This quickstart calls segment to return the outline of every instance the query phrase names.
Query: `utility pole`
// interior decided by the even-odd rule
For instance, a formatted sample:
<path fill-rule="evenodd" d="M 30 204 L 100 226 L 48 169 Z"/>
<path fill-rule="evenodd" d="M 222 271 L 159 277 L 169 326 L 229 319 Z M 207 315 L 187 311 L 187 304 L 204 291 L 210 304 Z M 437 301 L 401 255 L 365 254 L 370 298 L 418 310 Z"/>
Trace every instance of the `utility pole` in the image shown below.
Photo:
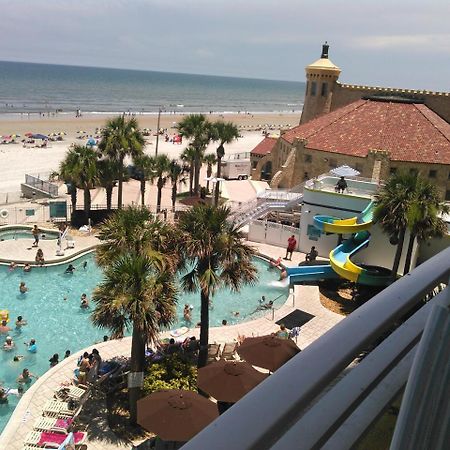
<path fill-rule="evenodd" d="M 159 106 L 158 109 L 157 127 L 156 145 L 155 148 L 155 157 L 158 156 L 158 151 L 160 128 L 160 122 L 161 110 L 161 106 Z"/>

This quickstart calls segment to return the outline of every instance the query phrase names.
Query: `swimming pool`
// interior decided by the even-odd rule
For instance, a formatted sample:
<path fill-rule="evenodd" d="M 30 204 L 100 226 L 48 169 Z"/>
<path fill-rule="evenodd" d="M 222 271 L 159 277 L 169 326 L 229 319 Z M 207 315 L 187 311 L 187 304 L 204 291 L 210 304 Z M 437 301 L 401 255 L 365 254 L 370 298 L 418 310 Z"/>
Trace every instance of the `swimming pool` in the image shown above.
<path fill-rule="evenodd" d="M 0 241 L 6 240 L 25 239 L 33 239 L 33 234 L 32 236 L 31 228 L 7 228 L 9 229 L 4 229 L 0 231 Z M 56 231 L 42 231 L 40 235 L 40 239 L 45 240 L 57 240 L 59 233 Z"/>
<path fill-rule="evenodd" d="M 66 265 L 37 268 L 26 274 L 20 268 L 10 272 L 6 266 L 0 266 L 0 310 L 8 310 L 10 318 L 9 325 L 13 330 L 9 332 L 16 344 L 15 351 L 0 351 L 0 384 L 7 387 L 16 387 L 16 379 L 23 368 L 28 367 L 33 374 L 40 375 L 49 368 L 49 359 L 54 353 L 58 353 L 61 359 L 67 349 L 73 353 L 96 342 L 100 341 L 108 331 L 95 328 L 90 321 L 90 312 L 79 308 L 81 294 L 85 293 L 90 297 L 93 289 L 103 277 L 101 271 L 96 265 L 92 254 L 77 259 L 73 264 L 76 268 L 74 275 L 64 274 Z M 230 325 L 247 319 L 258 306 L 262 294 L 269 300 L 278 299 L 274 302 L 276 306 L 280 306 L 285 302 L 289 288 L 276 281 L 279 275 L 278 271 L 270 270 L 267 263 L 258 257 L 255 261 L 259 274 L 259 283 L 255 286 L 244 286 L 240 293 L 233 293 L 227 290 L 219 291 L 213 299 L 210 314 L 210 326 L 219 326 L 225 318 Z M 180 293 L 177 308 L 178 322 L 172 328 L 189 325 L 183 320 L 183 308 L 186 303 L 192 305 L 192 327 L 200 320 L 200 295 Z M 16 397 L 10 396 L 8 405 L 0 404 L 0 432 L 3 430 L 18 401 Z M 25 342 L 29 342 L 32 338 L 36 339 L 38 350 L 36 354 L 27 353 Z M 29 323 L 20 330 L 15 330 L 14 322 L 20 314 Z M 26 294 L 20 294 L 18 288 L 21 281 L 25 282 L 29 290 Z M 25 355 L 24 359 L 18 362 L 13 361 L 14 355 Z M 0 338 L 1 347 L 7 334 L 2 334 Z M 233 311 L 240 311 L 239 317 L 233 316 Z M 81 266 L 87 261 L 86 271 Z"/>

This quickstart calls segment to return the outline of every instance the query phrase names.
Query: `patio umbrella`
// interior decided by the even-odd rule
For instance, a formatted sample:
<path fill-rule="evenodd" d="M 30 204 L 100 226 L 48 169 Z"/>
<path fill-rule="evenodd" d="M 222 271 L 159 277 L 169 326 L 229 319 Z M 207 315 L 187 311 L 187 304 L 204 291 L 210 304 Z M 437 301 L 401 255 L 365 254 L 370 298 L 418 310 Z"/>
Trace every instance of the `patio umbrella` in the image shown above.
<path fill-rule="evenodd" d="M 247 362 L 256 366 L 265 368 L 273 372 L 280 367 L 299 352 L 301 351 L 291 339 L 282 339 L 271 335 L 258 337 L 246 338 L 237 350 L 239 355 L 244 358 Z"/>
<path fill-rule="evenodd" d="M 26 133 L 25 134 L 26 137 L 30 137 L 34 134 L 32 132 L 28 132 Z"/>
<path fill-rule="evenodd" d="M 92 138 L 89 138 L 87 142 L 86 143 L 87 146 L 95 146 L 96 144 L 96 140 Z"/>
<path fill-rule="evenodd" d="M 36 133 L 38 134 L 33 134 L 31 137 L 34 139 L 39 139 L 44 140 L 48 139 L 48 136 L 42 134 Z"/>
<path fill-rule="evenodd" d="M 156 433 L 162 440 L 186 442 L 198 433 L 216 418 L 218 417 L 217 405 L 195 392 L 182 390 L 162 390 L 151 394 L 143 399 L 138 400 L 137 406 L 138 410 L 138 423 L 147 430 Z"/>
<path fill-rule="evenodd" d="M 255 369 L 248 363 L 244 361 L 230 361 L 220 360 L 198 370 L 198 387 L 219 401 L 234 403 L 241 399 L 247 393 L 269 376 L 268 374 L 262 373 Z"/>
<path fill-rule="evenodd" d="M 352 177 L 360 175 L 360 172 L 355 169 L 352 168 L 347 165 L 343 165 L 338 167 L 331 170 L 330 173 L 337 176 Z"/>

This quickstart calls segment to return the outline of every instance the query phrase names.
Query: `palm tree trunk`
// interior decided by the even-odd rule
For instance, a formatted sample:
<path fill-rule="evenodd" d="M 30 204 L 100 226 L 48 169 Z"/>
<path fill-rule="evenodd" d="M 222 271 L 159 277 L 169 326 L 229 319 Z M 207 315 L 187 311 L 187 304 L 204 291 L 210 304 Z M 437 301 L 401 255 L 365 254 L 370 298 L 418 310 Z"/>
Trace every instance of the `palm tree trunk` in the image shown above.
<path fill-rule="evenodd" d="M 409 239 L 407 252 L 405 260 L 404 271 L 403 273 L 405 274 L 409 273 L 411 264 L 413 250 L 416 237 L 415 233 L 411 233 Z"/>
<path fill-rule="evenodd" d="M 118 209 L 122 209 L 122 204 L 123 184 L 123 165 L 124 159 L 122 156 L 119 161 L 119 165 L 118 184 Z"/>
<path fill-rule="evenodd" d="M 175 212 L 176 197 L 177 193 L 177 185 L 176 181 L 175 181 L 172 186 L 172 193 L 171 197 L 172 203 L 172 211 Z"/>
<path fill-rule="evenodd" d="M 86 219 L 87 221 L 89 218 L 91 206 L 91 200 L 90 189 L 88 188 L 84 188 L 84 208 Z"/>
<path fill-rule="evenodd" d="M 400 261 L 402 253 L 405 235 L 405 230 L 401 230 L 399 233 L 399 240 L 398 242 L 394 260 L 393 267 L 391 273 L 393 280 L 396 280 L 400 262 Z"/>
<path fill-rule="evenodd" d="M 208 194 L 209 192 L 209 185 L 210 183 L 209 178 L 211 178 L 212 172 L 212 165 L 210 164 L 208 164 L 207 171 L 207 179 L 208 177 L 206 188 Z"/>
<path fill-rule="evenodd" d="M 217 179 L 215 187 L 214 199 L 214 203 L 212 204 L 217 207 L 219 202 L 220 184 L 221 183 L 217 180 L 220 178 L 221 174 L 221 162 L 222 158 L 218 156 L 217 161 L 217 175 L 216 177 Z"/>
<path fill-rule="evenodd" d="M 157 211 L 155 212 L 159 213 L 161 208 L 162 189 L 164 184 L 162 179 L 163 178 L 159 177 L 157 183 Z"/>
<path fill-rule="evenodd" d="M 201 317 L 200 340 L 200 346 L 198 362 L 198 368 L 206 366 L 208 354 L 209 330 L 209 297 L 202 289 L 201 294 Z"/>
<path fill-rule="evenodd" d="M 107 210 L 110 211 L 112 207 L 112 199 L 113 187 L 112 185 L 105 188 L 106 190 L 106 194 Z"/>
<path fill-rule="evenodd" d="M 192 160 L 190 165 L 189 176 L 189 193 L 192 197 L 193 193 L 193 187 L 194 169 L 194 161 Z"/>
<path fill-rule="evenodd" d="M 77 202 L 77 190 L 75 186 L 75 185 L 72 184 L 71 187 L 71 191 L 70 193 L 71 197 L 72 211 L 74 211 L 76 210 Z"/>
<path fill-rule="evenodd" d="M 145 206 L 145 197 L 146 181 L 145 179 L 141 179 L 140 182 L 141 201 L 141 205 L 144 206 Z"/>
<path fill-rule="evenodd" d="M 201 167 L 200 157 L 198 156 L 197 155 L 195 159 L 194 170 L 194 195 L 197 196 L 199 195 L 199 191 L 200 165 Z"/>
<path fill-rule="evenodd" d="M 131 352 L 131 363 L 130 374 L 132 379 L 134 374 L 143 374 L 145 358 L 145 341 L 143 338 L 142 333 L 135 325 L 133 328 Z M 130 419 L 131 424 L 135 424 L 137 420 L 137 402 L 141 397 L 141 391 L 142 385 L 138 382 L 128 387 L 129 395 Z M 139 378 L 142 375 L 136 375 L 135 378 Z"/>

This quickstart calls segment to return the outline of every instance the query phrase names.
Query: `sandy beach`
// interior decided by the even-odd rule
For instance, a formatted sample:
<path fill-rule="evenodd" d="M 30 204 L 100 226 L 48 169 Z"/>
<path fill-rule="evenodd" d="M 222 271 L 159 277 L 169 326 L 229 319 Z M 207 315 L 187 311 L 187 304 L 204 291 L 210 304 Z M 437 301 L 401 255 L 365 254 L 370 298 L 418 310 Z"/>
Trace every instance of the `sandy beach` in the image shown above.
<path fill-rule="evenodd" d="M 73 143 L 85 144 L 87 138 L 79 139 L 77 131 L 84 131 L 86 135 L 95 135 L 95 129 L 104 126 L 108 116 L 104 115 L 90 115 L 86 114 L 79 118 L 72 116 L 63 115 L 38 118 L 35 114 L 29 118 L 25 115 L 21 117 L 0 117 L 0 135 L 20 134 L 16 144 L 0 144 L 0 192 L 18 192 L 26 174 L 39 175 L 43 177 L 53 170 L 57 170 L 69 147 Z M 253 131 L 259 126 L 271 125 L 272 131 L 276 132 L 281 128 L 295 126 L 299 121 L 299 114 L 279 113 L 281 114 L 229 114 L 225 115 L 207 114 L 208 119 L 212 121 L 220 119 L 233 122 L 241 128 L 241 138 L 226 146 L 226 154 L 251 151 L 263 138 L 261 130 Z M 21 142 L 27 132 L 47 134 L 63 131 L 67 134 L 61 142 L 49 142 L 49 148 L 25 148 Z M 167 142 L 159 138 L 158 153 L 166 153 L 171 158 L 177 158 L 186 146 L 186 142 L 180 145 Z M 175 127 L 177 122 L 182 119 L 183 115 L 173 114 L 161 114 L 160 127 L 168 129 L 169 136 L 173 135 L 176 131 Z M 157 127 L 157 115 L 136 115 L 141 128 L 150 128 L 153 132 Z M 155 150 L 156 137 L 152 135 L 146 138 L 147 142 L 145 150 L 150 155 L 154 154 Z M 216 144 L 212 142 L 206 152 L 215 152 Z"/>

